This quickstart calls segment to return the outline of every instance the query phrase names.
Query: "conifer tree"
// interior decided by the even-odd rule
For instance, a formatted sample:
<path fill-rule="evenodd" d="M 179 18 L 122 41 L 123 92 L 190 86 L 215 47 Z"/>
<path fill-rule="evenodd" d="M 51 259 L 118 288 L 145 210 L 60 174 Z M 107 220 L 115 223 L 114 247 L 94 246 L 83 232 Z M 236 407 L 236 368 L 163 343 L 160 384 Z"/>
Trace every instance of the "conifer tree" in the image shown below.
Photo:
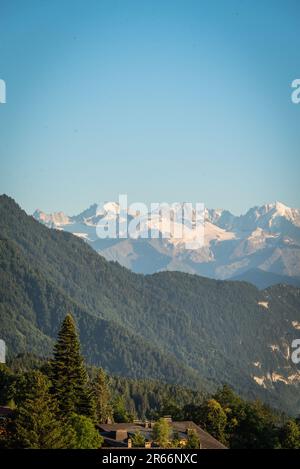
<path fill-rule="evenodd" d="M 95 405 L 96 415 L 96 419 L 98 423 L 106 423 L 112 417 L 111 393 L 108 384 L 107 377 L 103 369 L 101 368 L 97 371 L 97 375 L 94 384 Z"/>
<path fill-rule="evenodd" d="M 58 339 L 54 349 L 54 358 L 51 365 L 51 378 L 53 385 L 53 391 L 58 401 L 60 412 L 65 416 L 69 416 L 74 413 L 94 418 L 94 405 L 91 391 L 88 385 L 87 375 L 83 359 L 80 352 L 80 344 L 74 320 L 69 312 L 63 322 L 58 335 Z"/>
<path fill-rule="evenodd" d="M 31 375 L 31 388 L 24 400 L 19 406 L 15 422 L 15 433 L 16 445 L 23 448 L 42 449 L 51 449 L 71 447 L 74 431 L 62 420 L 58 420 L 58 407 L 54 397 L 49 393 L 50 383 L 48 378 L 38 371 L 34 371 Z"/>

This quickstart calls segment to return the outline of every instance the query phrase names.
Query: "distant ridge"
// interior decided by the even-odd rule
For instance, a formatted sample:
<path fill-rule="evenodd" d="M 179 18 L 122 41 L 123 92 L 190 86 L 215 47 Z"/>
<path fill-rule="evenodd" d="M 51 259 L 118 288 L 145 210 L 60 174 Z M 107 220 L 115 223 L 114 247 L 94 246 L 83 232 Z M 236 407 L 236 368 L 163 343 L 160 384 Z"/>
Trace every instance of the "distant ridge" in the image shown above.
<path fill-rule="evenodd" d="M 296 287 L 300 287 L 300 277 L 293 277 L 285 276 L 261 270 L 262 269 L 252 269 L 236 276 L 234 276 L 229 280 L 238 281 L 243 281 L 248 282 L 254 285 L 260 289 L 264 289 L 273 285 L 280 284 L 287 285 L 291 285 Z"/>

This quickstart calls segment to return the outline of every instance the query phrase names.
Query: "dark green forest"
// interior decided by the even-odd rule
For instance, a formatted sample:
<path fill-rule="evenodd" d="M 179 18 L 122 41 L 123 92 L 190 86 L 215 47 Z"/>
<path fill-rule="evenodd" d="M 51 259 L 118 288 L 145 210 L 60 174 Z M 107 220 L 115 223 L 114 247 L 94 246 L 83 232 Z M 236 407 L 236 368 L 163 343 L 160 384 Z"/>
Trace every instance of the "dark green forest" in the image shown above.
<path fill-rule="evenodd" d="M 300 421 L 275 411 L 260 401 L 248 401 L 241 398 L 227 385 L 220 387 L 214 394 L 210 395 L 180 386 L 164 384 L 151 380 L 137 380 L 109 375 L 102 369 L 86 366 L 80 352 L 80 346 L 73 317 L 69 313 L 62 323 L 54 349 L 53 357 L 47 360 L 30 354 L 20 355 L 11 360 L 9 364 L 0 366 L 0 405 L 7 405 L 13 410 L 8 420 L 0 421 L 0 448 L 30 448 L 41 449 L 64 448 L 74 449 L 102 447 L 103 440 L 97 429 L 97 425 L 108 420 L 116 422 L 130 422 L 136 419 L 159 421 L 161 417 L 167 415 L 178 421 L 192 420 L 228 447 L 235 449 L 245 448 L 294 449 L 300 448 Z M 177 443 L 176 439 L 165 444 L 175 448 Z M 138 446 L 139 434 L 132 438 Z"/>
<path fill-rule="evenodd" d="M 300 398 L 298 386 L 289 381 L 289 377 L 298 374 L 298 370 L 288 357 L 287 350 L 295 336 L 293 321 L 300 321 L 300 290 L 290 286 L 280 285 L 260 291 L 250 284 L 241 282 L 218 281 L 178 272 L 164 272 L 147 276 L 135 274 L 115 263 L 108 262 L 96 253 L 83 241 L 68 233 L 46 228 L 29 216 L 8 196 L 0 196 L 0 322 L 1 338 L 6 341 L 9 358 L 21 353 L 30 352 L 42 357 L 50 355 L 61 322 L 67 310 L 71 310 L 79 329 L 83 355 L 89 365 L 104 368 L 111 374 L 139 380 L 150 379 L 174 385 L 184 385 L 203 393 L 212 393 L 224 383 L 229 383 L 243 397 L 249 399 L 259 398 L 273 407 L 294 415 L 299 414 Z M 266 386 L 260 386 L 254 381 L 254 376 L 266 378 Z M 268 378 L 275 372 L 284 379 L 273 381 Z M 274 343 L 279 351 L 271 349 Z M 267 302 L 267 308 L 261 305 Z M 259 369 L 254 365 L 260 363 Z"/>

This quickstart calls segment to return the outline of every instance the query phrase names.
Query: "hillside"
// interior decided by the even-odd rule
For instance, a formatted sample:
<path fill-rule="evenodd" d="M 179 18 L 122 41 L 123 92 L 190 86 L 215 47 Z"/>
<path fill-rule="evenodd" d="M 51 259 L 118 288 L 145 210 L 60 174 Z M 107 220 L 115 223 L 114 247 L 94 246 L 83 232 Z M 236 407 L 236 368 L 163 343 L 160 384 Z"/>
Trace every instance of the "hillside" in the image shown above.
<path fill-rule="evenodd" d="M 113 372 L 133 377 L 144 377 L 148 376 L 174 383 L 178 383 L 178 369 L 183 374 L 180 378 L 182 384 L 186 382 L 193 386 L 202 386 L 206 389 L 196 373 L 178 362 L 174 357 L 162 352 L 138 336 L 127 330 L 119 324 L 96 317 L 82 306 L 74 301 L 52 283 L 37 269 L 32 269 L 26 265 L 22 251 L 11 242 L 3 239 L 0 242 L 0 268 L 1 278 L 0 293 L 1 335 L 7 343 L 10 354 L 22 352 L 35 352 L 42 356 L 47 356 L 51 354 L 58 327 L 66 312 L 70 309 L 77 319 L 81 334 L 85 355 L 90 363 L 99 364 Z M 9 267 L 11 274 L 7 273 Z"/>
<path fill-rule="evenodd" d="M 239 392 L 250 398 L 261 397 L 273 405 L 294 413 L 299 413 L 299 372 L 290 360 L 290 344 L 297 335 L 297 326 L 300 322 L 300 290 L 290 286 L 279 286 L 260 291 L 252 285 L 242 282 L 218 281 L 178 272 L 167 272 L 146 276 L 135 274 L 115 263 L 110 263 L 96 253 L 83 241 L 69 233 L 48 229 L 22 211 L 12 199 L 2 195 L 0 200 L 1 272 L 1 330 L 11 352 L 29 351 L 48 354 L 59 323 L 67 309 L 71 309 L 77 319 L 85 354 L 90 363 L 105 366 L 109 371 L 137 378 L 149 377 L 207 389 L 227 381 Z"/>

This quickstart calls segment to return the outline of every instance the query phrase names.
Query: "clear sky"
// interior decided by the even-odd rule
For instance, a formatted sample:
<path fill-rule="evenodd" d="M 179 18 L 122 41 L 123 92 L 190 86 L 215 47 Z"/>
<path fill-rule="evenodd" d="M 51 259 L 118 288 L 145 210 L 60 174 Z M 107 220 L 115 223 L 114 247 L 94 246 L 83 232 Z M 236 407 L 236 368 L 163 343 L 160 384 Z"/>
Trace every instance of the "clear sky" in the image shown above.
<path fill-rule="evenodd" d="M 279 200 L 289 205 L 300 207 L 300 106 L 291 102 L 291 82 L 300 76 L 300 0 L 241 0 L 237 1 L 165 0 L 25 0 L 0 0 L 0 77 L 6 81 L 8 102 L 0 107 L 0 192 L 10 194 L 29 213 L 38 207 L 46 211 L 63 210 L 71 215 L 82 210 L 94 202 L 117 199 L 119 193 L 127 193 L 130 201 L 152 202 L 177 201 L 204 202 L 207 207 L 223 207 L 239 213 L 254 205 Z"/>

